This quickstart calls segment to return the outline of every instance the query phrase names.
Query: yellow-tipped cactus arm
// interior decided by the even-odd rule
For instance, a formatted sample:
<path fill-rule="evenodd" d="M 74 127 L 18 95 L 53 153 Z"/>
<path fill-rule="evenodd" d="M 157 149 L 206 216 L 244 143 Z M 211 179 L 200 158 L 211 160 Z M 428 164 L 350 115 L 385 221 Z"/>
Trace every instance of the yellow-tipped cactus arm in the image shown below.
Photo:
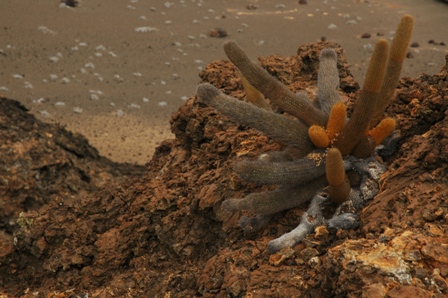
<path fill-rule="evenodd" d="M 398 26 L 391 45 L 388 63 L 385 77 L 378 100 L 377 106 L 373 115 L 371 122 L 370 127 L 374 127 L 381 119 L 391 99 L 398 84 L 401 71 L 404 59 L 405 59 L 411 38 L 413 28 L 414 20 L 412 16 L 406 15 L 401 20 Z"/>
<path fill-rule="evenodd" d="M 246 53 L 233 41 L 224 42 L 224 51 L 229 59 L 242 73 L 249 83 L 271 100 L 271 102 L 290 114 L 298 118 L 309 127 L 312 125 L 319 125 L 324 126 L 326 121 L 326 117 L 324 113 L 313 106 L 304 93 L 295 94 L 260 66 L 256 63 L 249 59 Z"/>
<path fill-rule="evenodd" d="M 375 145 L 377 146 L 381 144 L 392 132 L 395 128 L 396 127 L 396 123 L 394 119 L 390 118 L 384 118 L 376 127 L 369 131 L 369 135 L 375 140 Z"/>
<path fill-rule="evenodd" d="M 325 148 L 329 146 L 330 142 L 330 141 L 324 128 L 321 127 L 316 125 L 314 125 L 309 128 L 308 133 L 312 143 L 318 148 Z"/>
<path fill-rule="evenodd" d="M 341 151 L 342 155 L 350 154 L 361 138 L 365 136 L 368 129 L 371 118 L 376 107 L 376 101 L 378 97 L 384 77 L 386 68 L 388 51 L 388 44 L 386 40 L 380 38 L 377 42 L 369 64 L 362 92 L 351 117 L 347 124 L 334 142 L 334 146 L 338 148 Z"/>
<path fill-rule="evenodd" d="M 327 126 L 327 134 L 329 139 L 332 140 L 336 138 L 343 129 L 345 125 L 347 114 L 347 110 L 346 105 L 342 102 L 336 102 L 338 103 L 334 104 L 331 110 Z"/>
<path fill-rule="evenodd" d="M 243 87 L 246 94 L 246 100 L 259 107 L 267 110 L 271 110 L 263 94 L 251 85 L 247 80 L 242 74 L 240 74 Z"/>

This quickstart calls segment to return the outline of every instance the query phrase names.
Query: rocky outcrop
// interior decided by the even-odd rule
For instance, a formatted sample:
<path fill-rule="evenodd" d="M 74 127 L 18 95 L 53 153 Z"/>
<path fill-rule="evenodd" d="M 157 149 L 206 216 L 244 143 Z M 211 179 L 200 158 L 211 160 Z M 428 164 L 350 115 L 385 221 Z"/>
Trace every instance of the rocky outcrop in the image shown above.
<path fill-rule="evenodd" d="M 137 296 L 158 297 L 382 297 L 442 297 L 448 293 L 448 239 L 447 168 L 448 162 L 448 75 L 446 66 L 439 74 L 401 79 L 397 94 L 387 113 L 396 120 L 401 137 L 396 151 L 384 161 L 388 169 L 381 179 L 381 191 L 360 213 L 362 220 L 359 230 L 335 231 L 319 227 L 300 244 L 271 255 L 266 252 L 266 243 L 297 226 L 307 205 L 277 214 L 263 231 L 245 235 L 236 224 L 240 214 L 226 214 L 219 209 L 223 198 L 240 198 L 250 193 L 268 189 L 241 180 L 231 170 L 238 160 L 255 158 L 263 152 L 277 150 L 282 147 L 254 130 L 232 123 L 213 109 L 190 98 L 171 119 L 172 130 L 176 138 L 162 143 L 157 149 L 144 174 L 131 176 L 123 182 L 99 183 L 95 189 L 88 187 L 83 179 L 60 179 L 61 175 L 48 176 L 47 185 L 54 185 L 52 197 L 21 213 L 9 212 L 10 219 L 17 218 L 15 228 L 4 222 L 0 234 L 0 288 L 11 297 L 44 294 L 50 297 L 83 297 Z M 327 46 L 335 47 L 339 57 L 338 66 L 341 76 L 341 93 L 350 103 L 358 91 L 340 47 L 335 44 L 321 43 L 302 46 L 295 56 L 286 58 L 275 56 L 260 58 L 260 64 L 293 90 L 305 89 L 314 93 L 319 50 Z M 14 161 L 5 157 L 6 152 L 20 153 L 23 159 L 44 158 L 48 169 L 63 158 L 47 149 L 37 156 L 30 153 L 37 148 L 47 148 L 36 140 L 25 143 L 11 135 L 2 144 L 3 175 L 10 175 L 9 181 L 28 181 L 26 185 L 37 185 L 38 176 L 19 171 L 13 172 Z M 229 62 L 214 61 L 201 74 L 201 78 L 237 98 L 244 97 L 237 71 Z M 3 205 L 14 205 L 15 194 L 2 184 Z M 61 202 L 57 197 L 70 190 L 64 186 L 68 180 L 70 187 L 79 190 L 72 198 Z M 1 117 L 2 129 L 18 127 L 15 117 Z M 86 145 L 66 146 L 70 152 L 97 152 Z M 39 136 L 47 136 L 50 128 L 38 126 Z M 82 170 L 87 173 L 111 173 L 113 168 L 106 170 Z M 19 192 L 26 193 L 27 189 L 21 186 Z M 91 174 L 90 181 L 95 181 L 97 176 Z"/>

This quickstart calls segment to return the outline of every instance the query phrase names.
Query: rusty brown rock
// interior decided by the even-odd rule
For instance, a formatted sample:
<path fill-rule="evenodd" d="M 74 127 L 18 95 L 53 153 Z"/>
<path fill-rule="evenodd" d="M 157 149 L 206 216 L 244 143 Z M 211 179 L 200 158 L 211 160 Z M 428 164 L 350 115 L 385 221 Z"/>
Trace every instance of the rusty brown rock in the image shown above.
<path fill-rule="evenodd" d="M 410 294 L 426 297 L 447 294 L 448 261 L 446 216 L 447 212 L 448 116 L 448 79 L 446 65 L 439 74 L 401 79 L 396 98 L 386 112 L 397 120 L 400 136 L 396 151 L 384 160 L 389 170 L 381 177 L 381 191 L 360 213 L 362 221 L 360 230 L 339 232 L 328 230 L 307 237 L 307 242 L 292 247 L 280 262 L 271 263 L 265 250 L 267 242 L 296 227 L 307 205 L 275 215 L 266 228 L 247 236 L 237 225 L 239 215 L 222 214 L 219 207 L 224 198 L 238 198 L 267 188 L 243 182 L 232 171 L 234 164 L 243 158 L 254 159 L 262 153 L 281 149 L 280 145 L 251 129 L 231 123 L 225 117 L 191 97 L 170 120 L 176 139 L 164 141 L 157 149 L 144 174 L 132 168 L 102 160 L 83 138 L 57 131 L 54 125 L 43 126 L 14 103 L 8 103 L 14 117 L 0 116 L 2 142 L 1 175 L 9 181 L 8 187 L 1 183 L 4 219 L 1 226 L 0 283 L 3 291 L 12 297 L 22 296 L 25 292 L 64 297 L 88 294 L 93 297 L 120 296 L 158 297 L 168 293 L 172 297 L 222 297 L 250 295 L 264 297 L 368 297 L 405 297 Z M 316 82 L 319 51 L 326 46 L 336 47 L 341 78 L 340 94 L 351 104 L 359 88 L 352 78 L 341 48 L 333 43 L 304 44 L 293 57 L 272 56 L 259 59 L 263 67 L 294 91 L 305 89 L 311 93 Z M 232 96 L 242 99 L 244 95 L 237 71 L 229 62 L 214 61 L 201 74 L 202 80 L 210 82 Z M 61 175 L 52 175 L 48 169 L 58 170 Z M 13 167 L 18 158 L 23 166 Z M 127 181 L 120 178 L 129 173 Z"/>

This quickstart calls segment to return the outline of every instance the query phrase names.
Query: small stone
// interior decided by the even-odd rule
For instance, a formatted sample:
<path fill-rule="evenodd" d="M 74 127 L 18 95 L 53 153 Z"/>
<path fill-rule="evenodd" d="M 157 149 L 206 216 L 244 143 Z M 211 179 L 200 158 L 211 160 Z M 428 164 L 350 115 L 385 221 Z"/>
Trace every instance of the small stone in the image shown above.
<path fill-rule="evenodd" d="M 313 257 L 308 261 L 308 265 L 313 268 L 317 267 L 318 266 L 322 263 L 321 262 L 320 258 L 316 256 L 317 257 Z"/>
<path fill-rule="evenodd" d="M 79 1 L 75 0 L 62 0 L 61 3 L 63 3 L 68 6 L 71 7 L 75 7 L 77 6 Z"/>
<path fill-rule="evenodd" d="M 258 5 L 252 4 L 248 4 L 246 7 L 246 9 L 250 10 L 254 10 L 258 8 Z"/>
<path fill-rule="evenodd" d="M 361 38 L 365 38 L 366 39 L 371 37 L 371 34 L 369 33 L 365 33 L 361 35 Z"/>
<path fill-rule="evenodd" d="M 315 228 L 315 235 L 316 237 L 327 236 L 329 233 L 326 227 L 324 226 L 319 226 Z"/>
<path fill-rule="evenodd" d="M 324 36 L 323 36 L 319 39 L 323 42 L 324 42 L 328 39 Z"/>
<path fill-rule="evenodd" d="M 406 58 L 414 58 L 414 55 L 410 52 L 409 51 L 406 55 Z"/>
<path fill-rule="evenodd" d="M 276 253 L 271 255 L 269 258 L 269 262 L 271 265 L 278 266 L 284 262 L 285 261 L 294 257 L 295 253 L 295 252 L 291 247 L 287 246 Z"/>
<path fill-rule="evenodd" d="M 444 234 L 444 230 L 437 226 L 436 225 L 427 223 L 426 225 L 425 223 L 425 227 L 427 230 L 431 235 L 436 236 L 442 237 L 445 233 Z"/>
<path fill-rule="evenodd" d="M 444 213 L 444 210 L 440 207 L 434 212 L 437 217 L 442 217 Z"/>
<path fill-rule="evenodd" d="M 444 292 L 447 288 L 447 283 L 444 278 L 439 275 L 440 273 L 441 272 L 436 269 L 435 269 L 433 274 L 432 277 L 433 284 L 436 286 L 439 291 Z"/>
<path fill-rule="evenodd" d="M 434 221 L 437 217 L 434 213 L 435 212 L 431 209 L 424 209 L 422 215 L 422 216 L 425 220 L 430 222 Z"/>
<path fill-rule="evenodd" d="M 410 46 L 414 48 L 415 48 L 419 47 L 419 43 L 417 42 L 413 42 Z"/>
<path fill-rule="evenodd" d="M 447 268 L 443 266 L 444 267 L 440 268 L 440 275 L 445 278 L 447 278 L 448 276 L 448 268 Z"/>
<path fill-rule="evenodd" d="M 307 238 L 305 238 L 301 241 L 308 247 L 316 247 L 322 244 L 321 242 L 317 241 L 314 240 L 314 241 Z"/>
<path fill-rule="evenodd" d="M 425 278 L 428 272 L 427 271 L 425 268 L 417 268 L 415 271 L 415 277 L 420 278 L 418 279 L 422 279 Z"/>
<path fill-rule="evenodd" d="M 377 34 L 375 35 L 380 36 L 384 36 L 384 33 L 382 32 L 377 32 Z"/>
<path fill-rule="evenodd" d="M 311 258 L 316 257 L 320 254 L 319 253 L 317 249 L 308 247 L 308 248 L 303 249 L 300 253 L 300 257 L 305 261 L 308 262 Z"/>
<path fill-rule="evenodd" d="M 336 232 L 336 237 L 339 239 L 344 239 L 348 237 L 348 234 L 346 230 L 341 230 L 341 229 Z"/>
<path fill-rule="evenodd" d="M 220 28 L 214 28 L 214 30 L 213 28 L 209 34 L 211 37 L 215 37 L 222 38 L 228 36 L 227 32 L 224 29 Z"/>
<path fill-rule="evenodd" d="M 440 42 L 439 45 L 444 46 L 447 44 L 444 42 Z"/>
<path fill-rule="evenodd" d="M 370 233 L 369 232 L 366 236 L 366 239 L 376 239 L 376 236 L 374 234 Z"/>
<path fill-rule="evenodd" d="M 420 261 L 422 258 L 421 253 L 417 250 L 412 250 L 414 251 L 409 251 L 404 254 L 403 258 L 408 261 Z"/>
<path fill-rule="evenodd" d="M 299 0 L 298 3 L 302 5 L 304 5 L 308 4 L 307 0 Z"/>

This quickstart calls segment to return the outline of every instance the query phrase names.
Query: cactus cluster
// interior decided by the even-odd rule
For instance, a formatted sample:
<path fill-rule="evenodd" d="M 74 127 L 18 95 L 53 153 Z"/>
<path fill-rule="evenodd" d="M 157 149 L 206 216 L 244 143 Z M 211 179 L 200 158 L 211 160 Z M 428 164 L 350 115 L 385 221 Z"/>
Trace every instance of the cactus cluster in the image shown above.
<path fill-rule="evenodd" d="M 351 212 L 343 212 L 341 208 L 336 209 L 334 216 L 327 220 L 322 215 L 322 204 L 330 200 L 342 205 L 350 206 L 350 210 L 355 211 L 378 192 L 377 180 L 385 168 L 374 159 L 375 150 L 395 128 L 395 121 L 390 118 L 381 119 L 394 93 L 411 37 L 414 19 L 410 16 L 404 16 L 401 20 L 389 49 L 388 42 L 382 38 L 378 40 L 371 58 L 362 90 L 349 119 L 347 119 L 346 105 L 341 101 L 338 93 L 339 77 L 337 66 L 337 55 L 333 49 L 323 49 L 320 54 L 317 97 L 311 101 L 304 92 L 294 93 L 250 59 L 234 41 L 224 43 L 225 54 L 240 71 L 248 103 L 226 95 L 206 82 L 197 87 L 197 98 L 216 109 L 233 121 L 257 129 L 286 147 L 283 151 L 264 154 L 256 161 L 243 161 L 235 165 L 235 171 L 243 180 L 263 184 L 279 185 L 276 190 L 251 194 L 242 199 L 226 199 L 221 207 L 230 212 L 246 210 L 258 215 L 253 218 L 241 217 L 240 226 L 246 230 L 261 228 L 274 213 L 292 208 L 312 199 L 309 209 L 305 212 L 298 227 L 292 231 L 268 243 L 267 249 L 271 253 L 298 243 L 318 225 L 325 225 L 341 229 L 355 228 L 358 224 L 357 216 Z M 275 113 L 264 98 L 269 98 L 271 104 L 291 116 Z M 345 172 L 357 172 L 359 176 L 354 183 Z"/>

